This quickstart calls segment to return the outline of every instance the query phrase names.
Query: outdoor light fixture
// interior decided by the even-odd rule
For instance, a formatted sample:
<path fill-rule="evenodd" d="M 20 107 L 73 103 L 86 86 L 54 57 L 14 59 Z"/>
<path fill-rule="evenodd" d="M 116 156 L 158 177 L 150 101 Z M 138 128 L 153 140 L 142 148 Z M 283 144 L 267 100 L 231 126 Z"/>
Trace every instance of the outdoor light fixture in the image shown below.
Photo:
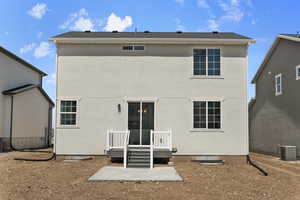
<path fill-rule="evenodd" d="M 118 104 L 118 112 L 121 113 L 121 106 L 122 105 Z"/>

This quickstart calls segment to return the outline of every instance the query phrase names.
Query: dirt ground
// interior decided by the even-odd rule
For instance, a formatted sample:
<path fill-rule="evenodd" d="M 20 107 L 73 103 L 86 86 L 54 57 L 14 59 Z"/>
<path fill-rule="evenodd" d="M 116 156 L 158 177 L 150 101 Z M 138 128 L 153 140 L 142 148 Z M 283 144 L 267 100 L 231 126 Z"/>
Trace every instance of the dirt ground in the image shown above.
<path fill-rule="evenodd" d="M 75 200 L 80 199 L 183 199 L 214 199 L 218 200 L 222 199 L 226 200 L 231 199 L 246 200 L 250 199 L 261 200 L 267 199 L 278 200 L 300 199 L 300 162 L 292 163 L 286 163 L 274 157 L 256 154 L 252 154 L 252 160 L 259 165 L 268 171 L 269 175 L 266 177 L 261 175 L 258 170 L 246 164 L 202 165 L 192 162 L 176 162 L 175 166 L 179 174 L 184 178 L 185 182 L 88 182 L 87 179 L 103 166 L 111 164 L 106 157 L 99 157 L 92 160 L 73 162 L 64 162 L 62 158 L 47 162 L 29 162 L 12 160 L 16 157 L 33 157 L 38 158 L 47 157 L 47 154 L 34 153 L 22 153 L 13 152 L 0 155 L 0 200 L 13 199 L 19 200 L 26 199 L 46 199 L 71 199 Z"/>

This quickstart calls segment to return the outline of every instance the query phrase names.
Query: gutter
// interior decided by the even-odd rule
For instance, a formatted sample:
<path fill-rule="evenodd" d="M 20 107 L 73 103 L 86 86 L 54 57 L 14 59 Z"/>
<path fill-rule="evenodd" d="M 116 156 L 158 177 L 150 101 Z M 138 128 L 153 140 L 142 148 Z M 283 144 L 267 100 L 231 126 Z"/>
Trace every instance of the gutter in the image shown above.
<path fill-rule="evenodd" d="M 96 44 L 94 43 L 109 44 L 133 44 L 131 43 L 140 44 L 140 43 L 147 44 L 204 44 L 202 43 L 209 44 L 246 44 L 253 43 L 257 42 L 253 39 L 221 39 L 195 38 L 51 38 L 48 40 L 57 43 L 88 43 Z"/>

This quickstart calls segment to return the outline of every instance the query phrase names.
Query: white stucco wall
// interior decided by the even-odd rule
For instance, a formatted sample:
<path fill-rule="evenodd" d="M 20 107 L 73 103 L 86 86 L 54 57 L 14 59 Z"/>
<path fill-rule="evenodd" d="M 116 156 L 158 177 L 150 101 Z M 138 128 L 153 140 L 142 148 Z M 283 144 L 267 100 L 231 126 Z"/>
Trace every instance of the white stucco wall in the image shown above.
<path fill-rule="evenodd" d="M 120 51 L 121 45 L 80 45 L 58 44 L 58 77 L 57 96 L 58 100 L 65 98 L 80 98 L 79 119 L 78 127 L 70 129 L 60 127 L 57 122 L 56 137 L 56 154 L 104 154 L 106 142 L 106 130 L 111 128 L 120 129 L 127 129 L 127 99 L 149 98 L 156 99 L 155 129 L 159 130 L 172 129 L 174 146 L 178 149 L 177 155 L 248 155 L 247 98 L 247 46 L 212 46 L 221 48 L 221 78 L 213 79 L 192 79 L 193 61 L 193 48 L 212 47 L 205 45 L 146 45 L 146 51 L 137 53 L 128 53 Z M 192 131 L 193 116 L 192 111 L 192 99 L 205 100 L 222 100 L 222 130 L 215 132 Z M 117 104 L 121 104 L 121 114 L 117 108 Z"/>
<path fill-rule="evenodd" d="M 26 84 L 40 84 L 41 80 L 41 75 L 16 61 L 15 60 L 0 52 L 0 137 L 7 136 L 9 135 L 10 119 L 10 97 L 2 95 L 2 91 L 6 90 Z"/>

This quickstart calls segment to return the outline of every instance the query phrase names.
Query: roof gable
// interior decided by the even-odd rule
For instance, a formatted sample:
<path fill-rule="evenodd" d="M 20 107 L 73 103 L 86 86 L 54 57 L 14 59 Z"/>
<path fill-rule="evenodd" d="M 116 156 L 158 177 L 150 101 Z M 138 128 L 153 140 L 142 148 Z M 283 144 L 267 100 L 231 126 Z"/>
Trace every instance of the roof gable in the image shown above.
<path fill-rule="evenodd" d="M 267 63 L 268 63 L 270 59 L 278 45 L 280 41 L 280 40 L 284 39 L 296 42 L 300 42 L 300 38 L 298 34 L 278 34 L 272 45 L 268 51 L 263 61 L 257 71 L 251 82 L 252 83 L 254 84 L 258 79 L 261 74 L 265 68 Z"/>
<path fill-rule="evenodd" d="M 38 73 L 42 76 L 46 76 L 48 75 L 44 72 L 40 70 L 31 64 L 21 58 L 17 56 L 11 52 L 7 50 L 1 46 L 0 47 L 0 52 L 1 52 L 12 59 L 18 62 L 32 70 Z"/>
<path fill-rule="evenodd" d="M 41 93 L 48 101 L 53 107 L 54 105 L 54 103 L 44 90 L 38 85 L 28 84 L 26 84 L 15 88 L 9 89 L 2 92 L 3 95 L 14 95 L 25 92 L 32 89 L 38 89 Z"/>

